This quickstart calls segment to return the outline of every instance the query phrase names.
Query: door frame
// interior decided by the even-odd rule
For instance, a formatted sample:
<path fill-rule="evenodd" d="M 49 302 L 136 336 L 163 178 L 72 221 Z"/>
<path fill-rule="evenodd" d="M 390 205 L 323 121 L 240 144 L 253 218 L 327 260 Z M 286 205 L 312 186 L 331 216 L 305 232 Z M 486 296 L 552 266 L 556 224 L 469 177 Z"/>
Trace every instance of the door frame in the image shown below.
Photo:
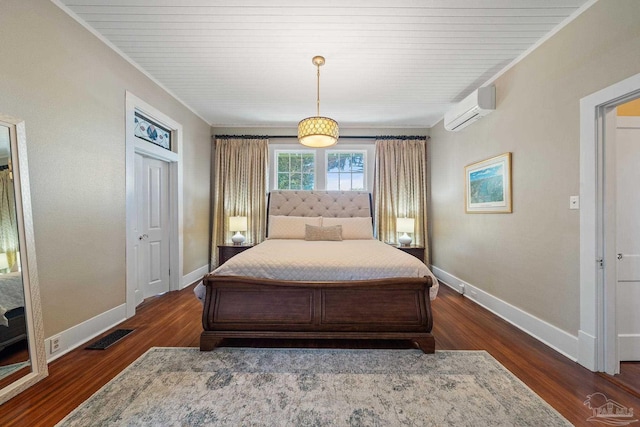
<path fill-rule="evenodd" d="M 136 278 L 133 235 L 133 226 L 135 219 L 135 153 L 158 159 L 169 163 L 169 206 L 170 272 L 170 290 L 179 290 L 183 273 L 183 183 L 182 140 L 183 128 L 180 124 L 130 92 L 126 90 L 125 99 L 125 124 L 126 206 L 126 317 L 132 317 L 135 313 L 136 306 L 135 301 Z M 134 114 L 136 110 L 171 130 L 174 143 L 171 151 L 139 139 L 134 136 Z"/>
<path fill-rule="evenodd" d="M 606 171 L 615 166 L 615 161 L 606 151 L 606 141 L 612 139 L 611 132 L 615 132 L 615 122 L 612 118 L 612 112 L 617 106 L 636 98 L 640 97 L 640 73 L 580 99 L 580 197 L 581 201 L 580 218 L 580 329 L 578 335 L 578 363 L 593 371 L 603 371 L 613 375 L 619 367 L 617 355 L 616 300 L 616 286 L 605 286 L 616 275 L 615 218 L 611 224 L 611 215 L 605 215 L 612 205 L 615 213 L 615 193 L 611 193 L 611 180 L 606 178 Z"/>

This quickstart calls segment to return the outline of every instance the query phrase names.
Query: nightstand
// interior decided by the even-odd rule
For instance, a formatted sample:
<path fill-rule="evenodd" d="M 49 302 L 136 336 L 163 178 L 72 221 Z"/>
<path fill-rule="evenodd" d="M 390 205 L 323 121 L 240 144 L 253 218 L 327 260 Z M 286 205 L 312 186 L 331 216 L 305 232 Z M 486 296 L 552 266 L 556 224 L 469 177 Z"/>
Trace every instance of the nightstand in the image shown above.
<path fill-rule="evenodd" d="M 410 246 L 392 245 L 402 251 L 407 253 L 417 258 L 424 263 L 424 259 L 425 249 L 423 246 L 409 245 Z"/>
<path fill-rule="evenodd" d="M 219 265 L 221 265 L 234 256 L 254 246 L 253 244 L 246 244 L 240 245 L 227 244 L 223 245 L 218 245 L 218 249 Z"/>

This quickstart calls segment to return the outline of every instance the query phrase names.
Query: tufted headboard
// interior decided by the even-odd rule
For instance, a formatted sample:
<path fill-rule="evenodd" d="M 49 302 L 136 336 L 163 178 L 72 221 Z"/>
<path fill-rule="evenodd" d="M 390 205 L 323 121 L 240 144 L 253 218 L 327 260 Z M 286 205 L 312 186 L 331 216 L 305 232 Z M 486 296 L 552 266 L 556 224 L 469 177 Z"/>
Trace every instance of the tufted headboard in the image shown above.
<path fill-rule="evenodd" d="M 269 193 L 267 209 L 267 231 L 268 229 L 268 216 L 273 215 L 296 216 L 349 217 L 371 217 L 373 212 L 371 194 L 363 191 L 314 191 L 276 190 Z"/>

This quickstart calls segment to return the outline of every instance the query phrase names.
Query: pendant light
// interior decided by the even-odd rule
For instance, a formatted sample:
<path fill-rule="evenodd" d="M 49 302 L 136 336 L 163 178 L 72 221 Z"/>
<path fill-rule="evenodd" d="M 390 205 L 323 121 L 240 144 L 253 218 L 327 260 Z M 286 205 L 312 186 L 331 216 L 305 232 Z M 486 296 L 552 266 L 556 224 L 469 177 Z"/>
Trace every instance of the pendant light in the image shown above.
<path fill-rule="evenodd" d="M 322 148 L 331 146 L 337 143 L 339 135 L 339 130 L 338 123 L 334 120 L 330 118 L 320 116 L 320 99 L 319 95 L 320 89 L 320 66 L 325 65 L 325 58 L 321 56 L 316 56 L 312 58 L 312 62 L 317 68 L 317 116 L 306 118 L 299 122 L 298 127 L 298 138 L 300 143 L 308 147 L 317 148 Z"/>

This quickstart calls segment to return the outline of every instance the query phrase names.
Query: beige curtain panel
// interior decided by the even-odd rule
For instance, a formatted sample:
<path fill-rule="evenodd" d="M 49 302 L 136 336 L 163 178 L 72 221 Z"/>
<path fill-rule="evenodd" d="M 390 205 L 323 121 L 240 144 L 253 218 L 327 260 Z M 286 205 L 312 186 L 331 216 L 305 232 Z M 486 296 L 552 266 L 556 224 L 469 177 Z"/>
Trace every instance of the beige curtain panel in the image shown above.
<path fill-rule="evenodd" d="M 0 252 L 7 254 L 8 265 L 10 269 L 15 270 L 17 261 L 17 254 L 19 246 L 19 242 L 18 238 L 14 187 L 12 178 L 9 170 L 0 171 Z"/>
<path fill-rule="evenodd" d="M 399 238 L 396 228 L 396 219 L 405 217 L 410 218 L 415 218 L 415 229 L 412 244 L 425 247 L 425 262 L 429 264 L 429 254 L 427 230 L 427 198 L 428 180 L 426 147 L 427 141 L 423 139 L 377 139 L 376 144 L 376 151 L 374 177 L 374 199 L 375 227 L 378 238 L 382 241 L 390 243 L 397 243 Z"/>
<path fill-rule="evenodd" d="M 214 145 L 215 154 L 214 161 L 214 177 L 213 212 L 211 262 L 211 269 L 218 267 L 218 245 L 231 244 L 232 233 L 228 228 L 229 216 L 246 216 L 248 221 L 248 230 L 243 233 L 246 238 L 246 243 L 258 243 L 264 240 L 266 232 L 266 205 L 267 183 L 268 149 L 268 139 L 225 138 L 215 140 Z"/>

